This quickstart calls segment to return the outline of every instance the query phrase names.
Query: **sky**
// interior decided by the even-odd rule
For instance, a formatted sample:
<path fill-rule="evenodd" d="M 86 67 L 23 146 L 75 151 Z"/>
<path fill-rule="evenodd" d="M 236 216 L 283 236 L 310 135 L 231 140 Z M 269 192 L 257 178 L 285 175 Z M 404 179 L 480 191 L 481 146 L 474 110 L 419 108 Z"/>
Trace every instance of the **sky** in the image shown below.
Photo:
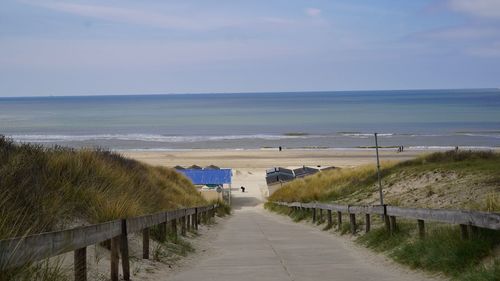
<path fill-rule="evenodd" d="M 316 91 L 398 89 L 475 88 L 500 88 L 500 0 L 268 0 L 178 0 L 102 0 L 96 1 L 42 0 L 0 0 L 0 96 L 95 95 L 236 92 Z"/>

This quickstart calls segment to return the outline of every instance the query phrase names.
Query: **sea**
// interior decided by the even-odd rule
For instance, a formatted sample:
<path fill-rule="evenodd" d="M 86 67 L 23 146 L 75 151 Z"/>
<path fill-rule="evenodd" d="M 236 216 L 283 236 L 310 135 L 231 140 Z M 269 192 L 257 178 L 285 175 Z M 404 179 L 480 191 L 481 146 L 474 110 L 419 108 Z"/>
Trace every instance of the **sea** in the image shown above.
<path fill-rule="evenodd" d="M 47 146 L 61 145 L 71 147 L 98 147 L 114 150 L 180 150 L 203 149 L 274 149 L 280 146 L 286 149 L 366 149 L 375 146 L 374 133 L 378 133 L 380 146 L 389 149 L 400 146 L 411 149 L 450 149 L 456 147 L 489 149 L 500 146 L 500 89 L 467 89 L 459 90 L 342 91 L 316 92 L 230 93 L 143 95 L 23 97 L 0 97 L 0 134 L 24 143 L 35 143 Z"/>

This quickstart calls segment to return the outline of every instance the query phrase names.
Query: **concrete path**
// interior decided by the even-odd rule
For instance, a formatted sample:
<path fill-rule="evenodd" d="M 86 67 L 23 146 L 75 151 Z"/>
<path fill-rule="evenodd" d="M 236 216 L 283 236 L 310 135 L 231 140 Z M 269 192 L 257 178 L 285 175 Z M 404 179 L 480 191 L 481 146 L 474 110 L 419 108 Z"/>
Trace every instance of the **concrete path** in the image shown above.
<path fill-rule="evenodd" d="M 238 192 L 234 189 L 233 194 L 234 214 L 225 222 L 213 243 L 213 250 L 209 255 L 202 258 L 192 267 L 180 272 L 170 280 L 197 281 L 201 280 L 234 281 L 257 280 L 262 281 L 271 280 L 275 281 L 304 280 L 360 280 L 364 281 L 373 280 L 426 280 L 421 276 L 416 276 L 380 262 L 375 262 L 347 244 L 344 238 L 337 237 L 307 225 L 292 222 L 288 218 L 270 213 L 262 209 L 257 191 L 253 190 L 249 193 Z"/>

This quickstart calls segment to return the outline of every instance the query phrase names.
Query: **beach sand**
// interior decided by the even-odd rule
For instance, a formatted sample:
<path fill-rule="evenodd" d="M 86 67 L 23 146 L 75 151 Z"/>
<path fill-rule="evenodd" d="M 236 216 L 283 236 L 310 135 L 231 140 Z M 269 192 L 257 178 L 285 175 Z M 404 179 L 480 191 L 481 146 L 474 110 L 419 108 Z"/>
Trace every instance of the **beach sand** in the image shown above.
<path fill-rule="evenodd" d="M 366 164 L 372 164 L 376 163 L 376 155 L 374 149 L 348 150 L 330 150 L 326 149 L 308 150 L 284 150 L 280 152 L 276 150 L 266 149 L 232 150 L 210 150 L 196 149 L 198 150 L 174 151 L 132 151 L 120 152 L 125 156 L 153 165 L 172 167 L 177 165 L 188 166 L 195 164 L 201 166 L 215 165 L 226 168 L 263 170 L 270 168 L 279 166 L 284 167 L 297 167 L 305 165 L 314 167 L 319 165 L 322 167 L 334 166 L 339 167 L 351 167 Z M 380 157 L 381 161 L 400 161 L 413 158 L 420 154 L 426 153 L 429 151 L 416 150 L 399 153 L 394 149 L 387 150 L 385 149 L 380 151 Z"/>

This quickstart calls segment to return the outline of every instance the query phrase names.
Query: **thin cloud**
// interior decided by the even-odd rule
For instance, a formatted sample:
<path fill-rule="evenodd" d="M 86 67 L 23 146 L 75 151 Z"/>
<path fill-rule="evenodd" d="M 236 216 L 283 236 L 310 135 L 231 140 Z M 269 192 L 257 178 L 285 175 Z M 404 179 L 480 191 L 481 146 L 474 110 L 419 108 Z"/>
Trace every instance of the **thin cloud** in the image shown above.
<path fill-rule="evenodd" d="M 462 40 L 483 39 L 496 38 L 500 37 L 500 34 L 496 28 L 485 26 L 461 26 L 457 27 L 452 27 L 434 30 L 428 31 L 418 34 L 414 37 L 421 38 L 433 39 L 442 40 Z"/>
<path fill-rule="evenodd" d="M 500 41 L 492 43 L 490 46 L 484 46 L 468 49 L 468 53 L 472 55 L 483 57 L 492 58 L 499 58 L 500 56 Z"/>
<path fill-rule="evenodd" d="M 448 4 L 451 9 L 455 11 L 471 15 L 472 16 L 483 18 L 489 18 L 500 19 L 500 1 L 496 0 L 449 0 Z"/>
<path fill-rule="evenodd" d="M 156 11 L 109 6 L 90 4 L 82 4 L 60 1 L 38 1 L 24 0 L 23 3 L 45 8 L 55 11 L 79 16 L 119 23 L 138 25 L 166 29 L 172 29 L 194 31 L 202 31 L 213 30 L 223 28 L 240 28 L 253 27 L 263 25 L 285 26 L 302 23 L 287 18 L 271 16 L 263 17 L 243 17 L 230 14 L 222 14 L 215 12 L 190 12 L 189 15 L 183 16 L 187 11 L 181 11 L 165 13 L 160 13 Z M 311 9 L 311 15 L 318 15 L 320 11 L 317 9 Z"/>
<path fill-rule="evenodd" d="M 217 17 L 216 15 L 208 16 L 210 15 L 201 16 L 191 15 L 188 17 L 182 17 L 172 14 L 164 14 L 152 11 L 132 9 L 119 7 L 98 5 L 79 4 L 64 2 L 41 2 L 24 2 L 30 4 L 65 13 L 113 22 L 141 25 L 159 28 L 189 30 L 200 31 L 228 27 L 241 26 L 247 24 L 244 20 L 227 17 Z"/>
<path fill-rule="evenodd" d="M 316 17 L 320 15 L 321 14 L 321 10 L 317 8 L 307 8 L 305 11 L 306 14 L 312 17 Z"/>

